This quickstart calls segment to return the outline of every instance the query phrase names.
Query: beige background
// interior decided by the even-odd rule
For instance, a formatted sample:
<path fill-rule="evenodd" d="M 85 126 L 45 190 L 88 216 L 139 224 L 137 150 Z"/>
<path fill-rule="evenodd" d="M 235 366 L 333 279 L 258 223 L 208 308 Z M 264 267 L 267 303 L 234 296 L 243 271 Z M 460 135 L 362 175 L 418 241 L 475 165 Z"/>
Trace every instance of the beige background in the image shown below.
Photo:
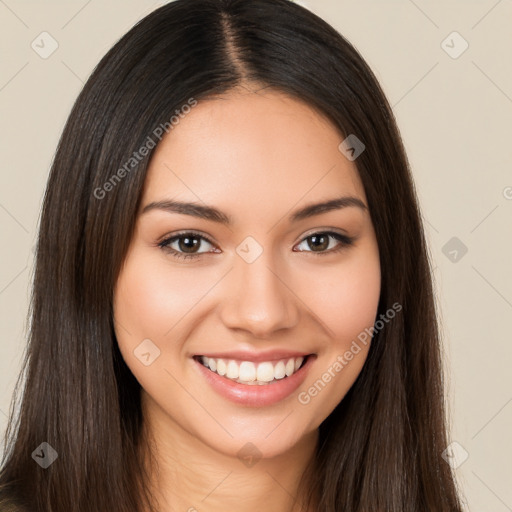
<path fill-rule="evenodd" d="M 393 106 L 411 162 L 427 228 L 435 270 L 445 343 L 452 437 L 458 444 L 451 458 L 466 494 L 468 511 L 512 512 L 512 389 L 511 366 L 512 274 L 512 67 L 511 0 L 393 0 L 309 0 L 302 3 L 331 23 L 356 46 L 375 72 Z M 35 238 L 40 206 L 49 167 L 61 131 L 73 102 L 92 69 L 114 42 L 145 14 L 162 4 L 149 0 L 72 0 L 60 1 L 0 0 L 0 127 L 1 155 L 0 190 L 0 309 L 2 333 L 0 348 L 0 428 L 2 433 L 25 342 L 26 317 Z M 45 30 L 58 42 L 58 49 L 45 60 L 31 48 L 32 41 L 51 50 L 50 36 L 39 36 Z M 466 43 L 470 46 L 455 59 Z M 463 243 L 468 253 L 462 254 Z"/>

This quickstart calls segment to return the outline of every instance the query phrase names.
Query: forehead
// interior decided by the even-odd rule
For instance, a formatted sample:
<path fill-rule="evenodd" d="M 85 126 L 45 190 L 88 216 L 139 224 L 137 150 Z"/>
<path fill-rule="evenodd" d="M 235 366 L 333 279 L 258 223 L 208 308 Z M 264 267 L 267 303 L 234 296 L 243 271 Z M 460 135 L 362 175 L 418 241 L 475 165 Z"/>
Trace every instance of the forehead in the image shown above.
<path fill-rule="evenodd" d="M 317 200 L 328 199 L 341 195 L 353 195 L 366 201 L 363 187 L 354 162 L 348 161 L 338 148 L 344 137 L 328 119 L 304 103 L 273 90 L 255 92 L 238 91 L 200 102 L 187 113 L 162 140 L 157 147 L 150 163 L 146 180 L 143 202 L 173 199 L 213 204 L 237 217 L 243 215 L 253 216 L 257 212 L 260 219 L 265 211 L 272 216 L 287 208 Z"/>

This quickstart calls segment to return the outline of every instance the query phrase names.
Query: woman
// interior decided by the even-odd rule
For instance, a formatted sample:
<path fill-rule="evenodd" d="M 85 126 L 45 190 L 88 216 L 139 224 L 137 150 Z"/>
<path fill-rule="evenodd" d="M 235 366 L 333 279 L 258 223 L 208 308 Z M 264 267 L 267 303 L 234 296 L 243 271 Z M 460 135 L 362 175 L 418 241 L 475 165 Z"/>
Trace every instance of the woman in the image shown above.
<path fill-rule="evenodd" d="M 75 104 L 61 139 L 47 185 L 38 240 L 29 347 L 25 364 L 26 384 L 20 405 L 18 430 L 13 413 L 0 478 L 1 510 L 36 511 L 264 510 L 271 511 L 461 511 L 453 477 L 441 454 L 447 445 L 439 344 L 429 263 L 419 210 L 408 165 L 392 112 L 372 72 L 354 48 L 322 19 L 286 0 L 179 0 L 154 11 L 124 36 L 100 62 Z"/>

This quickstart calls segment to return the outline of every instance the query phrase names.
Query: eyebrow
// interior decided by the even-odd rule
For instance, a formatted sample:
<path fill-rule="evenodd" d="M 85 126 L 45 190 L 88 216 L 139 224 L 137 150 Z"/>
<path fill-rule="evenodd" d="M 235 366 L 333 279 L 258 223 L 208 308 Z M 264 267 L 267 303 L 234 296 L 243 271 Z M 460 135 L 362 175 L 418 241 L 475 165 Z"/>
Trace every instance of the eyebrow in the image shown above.
<path fill-rule="evenodd" d="M 194 203 L 171 200 L 162 200 L 147 204 L 142 210 L 142 214 L 146 213 L 152 210 L 163 210 L 172 213 L 188 215 L 222 224 L 228 226 L 233 224 L 232 218 L 215 207 Z M 290 215 L 289 219 L 291 223 L 295 222 L 334 210 L 338 210 L 349 207 L 355 207 L 365 211 L 369 209 L 360 198 L 352 196 L 344 196 L 317 203 L 307 205 L 296 211 Z"/>

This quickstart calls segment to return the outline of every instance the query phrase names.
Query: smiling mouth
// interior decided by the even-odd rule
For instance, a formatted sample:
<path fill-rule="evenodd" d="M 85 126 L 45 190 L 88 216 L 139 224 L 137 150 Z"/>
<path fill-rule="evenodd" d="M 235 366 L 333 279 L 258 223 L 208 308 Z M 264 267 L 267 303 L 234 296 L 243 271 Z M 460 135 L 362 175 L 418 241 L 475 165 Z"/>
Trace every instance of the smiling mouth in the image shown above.
<path fill-rule="evenodd" d="M 193 358 L 214 373 L 225 378 L 237 383 L 249 385 L 266 385 L 275 383 L 281 380 L 286 379 L 294 374 L 302 368 L 312 354 L 304 356 L 285 358 L 273 361 L 264 361 L 256 363 L 249 361 L 242 361 L 231 359 L 210 357 L 198 355 Z"/>

